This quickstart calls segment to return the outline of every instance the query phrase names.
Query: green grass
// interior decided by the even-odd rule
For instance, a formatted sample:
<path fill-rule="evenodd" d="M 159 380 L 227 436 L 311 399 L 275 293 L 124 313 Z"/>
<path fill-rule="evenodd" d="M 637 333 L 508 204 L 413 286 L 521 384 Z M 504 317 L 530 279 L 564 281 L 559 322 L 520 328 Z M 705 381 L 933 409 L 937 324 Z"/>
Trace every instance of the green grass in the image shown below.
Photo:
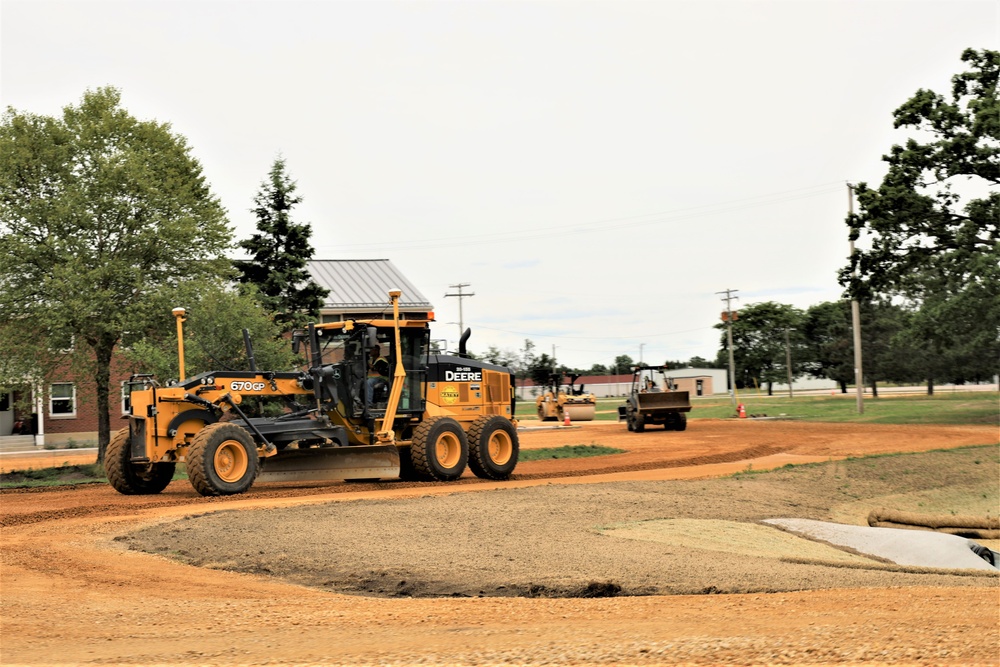
<path fill-rule="evenodd" d="M 0 474 L 0 488 L 24 488 L 57 486 L 69 484 L 83 484 L 107 482 L 102 466 L 95 464 L 83 464 L 81 465 L 67 465 L 51 468 L 31 469 Z"/>
<path fill-rule="evenodd" d="M 864 412 L 860 416 L 857 412 L 856 394 L 798 395 L 791 399 L 785 394 L 770 397 L 756 392 L 739 393 L 738 401 L 744 404 L 748 415 L 782 416 L 803 421 L 869 423 L 888 424 L 931 424 L 960 425 L 971 424 L 1000 425 L 1000 394 L 996 392 L 970 392 L 938 393 L 933 396 L 922 394 L 886 394 L 878 398 L 865 397 L 863 402 Z M 694 398 L 692 411 L 688 414 L 689 421 L 704 418 L 734 418 L 735 414 L 731 399 L 726 395 L 706 398 Z M 617 421 L 617 407 L 624 404 L 624 397 L 598 398 L 595 419 L 599 421 Z M 524 418 L 535 417 L 535 401 L 518 402 L 516 416 Z"/>
<path fill-rule="evenodd" d="M 100 483 L 108 483 L 102 466 L 97 464 L 85 464 L 71 465 L 67 463 L 62 466 L 36 469 L 19 470 L 0 474 L 0 489 L 44 487 Z M 172 480 L 183 480 L 188 479 L 183 464 L 179 464 Z"/>
<path fill-rule="evenodd" d="M 866 396 L 863 401 L 863 413 L 858 415 L 856 394 L 816 395 L 797 396 L 789 400 L 788 395 L 770 397 L 754 394 L 741 394 L 737 401 L 744 404 L 748 415 L 783 416 L 805 421 L 868 423 L 883 424 L 928 424 L 961 425 L 973 424 L 1000 425 L 1000 395 L 996 392 L 957 392 L 953 393 L 940 393 L 930 397 L 925 394 L 890 394 L 877 398 Z M 696 399 L 688 419 L 705 418 L 726 418 L 735 416 L 731 399 L 727 398 Z"/>
<path fill-rule="evenodd" d="M 519 450 L 519 461 L 532 461 L 552 459 L 558 459 L 579 458 L 621 453 L 625 450 L 595 444 L 581 445 L 570 445 L 553 448 L 545 448 L 525 450 Z"/>

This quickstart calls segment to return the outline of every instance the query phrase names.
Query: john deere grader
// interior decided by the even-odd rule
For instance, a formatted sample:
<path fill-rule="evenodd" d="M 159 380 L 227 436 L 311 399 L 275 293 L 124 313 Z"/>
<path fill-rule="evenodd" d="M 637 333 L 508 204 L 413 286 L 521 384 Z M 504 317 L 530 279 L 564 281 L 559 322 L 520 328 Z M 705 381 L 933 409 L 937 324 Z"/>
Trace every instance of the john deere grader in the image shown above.
<path fill-rule="evenodd" d="M 511 369 L 465 358 L 464 340 L 457 356 L 430 354 L 430 327 L 434 313 L 399 315 L 399 290 L 389 291 L 393 319 L 350 320 L 312 325 L 292 335 L 292 348 L 297 352 L 307 343 L 309 363 L 304 371 L 280 372 L 257 370 L 249 337 L 244 331 L 249 371 L 211 371 L 185 378 L 182 327 L 185 311 L 176 308 L 181 381 L 162 386 L 150 375 L 135 375 L 129 380 L 130 400 L 129 425 L 115 434 L 106 451 L 105 469 L 111 485 L 122 494 L 159 494 L 172 479 L 176 464 L 184 461 L 191 484 L 203 496 L 244 493 L 255 481 L 370 480 L 398 477 L 413 480 L 455 481 L 468 468 L 481 479 L 506 480 L 516 467 L 519 452 Z M 272 417 L 246 415 L 251 405 L 269 404 Z"/>

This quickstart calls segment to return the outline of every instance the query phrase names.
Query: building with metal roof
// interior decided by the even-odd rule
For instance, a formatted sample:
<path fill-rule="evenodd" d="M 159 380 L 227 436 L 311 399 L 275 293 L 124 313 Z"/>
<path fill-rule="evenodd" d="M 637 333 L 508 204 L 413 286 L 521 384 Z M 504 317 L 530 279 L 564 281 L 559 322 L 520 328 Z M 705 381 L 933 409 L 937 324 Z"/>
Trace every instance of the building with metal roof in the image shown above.
<path fill-rule="evenodd" d="M 401 313 L 412 312 L 424 313 L 433 310 L 432 303 L 387 259 L 362 259 L 358 260 L 311 260 L 307 262 L 307 270 L 314 281 L 330 291 L 321 310 L 321 322 L 341 321 L 348 318 L 363 319 L 392 314 L 388 292 L 394 288 L 402 291 L 399 303 Z"/>

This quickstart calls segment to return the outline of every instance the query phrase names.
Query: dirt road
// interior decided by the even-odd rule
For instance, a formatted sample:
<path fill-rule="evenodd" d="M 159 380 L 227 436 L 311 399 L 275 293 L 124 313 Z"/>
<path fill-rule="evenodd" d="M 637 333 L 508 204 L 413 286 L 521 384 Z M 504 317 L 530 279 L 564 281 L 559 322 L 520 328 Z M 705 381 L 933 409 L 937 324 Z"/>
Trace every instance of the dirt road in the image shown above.
<path fill-rule="evenodd" d="M 697 420 L 683 433 L 656 431 L 633 435 L 618 425 L 587 424 L 575 429 L 523 431 L 523 448 L 595 443 L 628 449 L 624 455 L 520 464 L 513 481 L 490 484 L 470 477 L 453 484 L 261 485 L 236 498 L 202 499 L 183 481 L 154 497 L 124 497 L 103 486 L 0 494 L 2 537 L 0 659 L 1 664 L 594 664 L 1000 664 L 1000 592 L 996 578 L 941 571 L 913 572 L 871 563 L 831 565 L 824 557 L 766 558 L 708 544 L 658 545 L 593 531 L 661 519 L 703 521 L 708 530 L 754 529 L 758 518 L 773 511 L 842 522 L 854 521 L 873 498 L 901 503 L 951 502 L 907 478 L 943 475 L 936 488 L 960 487 L 961 471 L 948 471 L 958 459 L 936 459 L 915 468 L 853 470 L 848 463 L 819 467 L 823 475 L 797 475 L 794 468 L 768 476 L 707 480 L 720 474 L 874 454 L 997 444 L 996 427 L 906 427 Z M 635 562 L 640 556 L 664 563 L 647 590 L 640 590 L 615 563 Z M 570 589 L 579 581 L 620 585 L 626 593 L 683 593 L 606 597 L 544 597 L 588 592 Z M 996 446 L 961 460 L 963 466 L 997 479 Z M 466 584 L 452 593 L 474 597 L 415 597 L 455 580 Z M 382 585 L 350 578 L 360 573 L 385 573 Z M 513 585 L 536 582 L 540 588 L 502 592 L 503 578 Z M 739 575 L 757 576 L 775 574 L 744 589 Z M 354 585 L 384 597 L 344 593 Z M 616 591 L 598 586 L 590 593 L 605 596 Z M 163 551 L 163 556 L 136 551 L 129 546 Z M 467 585 L 478 580 L 485 597 Z"/>

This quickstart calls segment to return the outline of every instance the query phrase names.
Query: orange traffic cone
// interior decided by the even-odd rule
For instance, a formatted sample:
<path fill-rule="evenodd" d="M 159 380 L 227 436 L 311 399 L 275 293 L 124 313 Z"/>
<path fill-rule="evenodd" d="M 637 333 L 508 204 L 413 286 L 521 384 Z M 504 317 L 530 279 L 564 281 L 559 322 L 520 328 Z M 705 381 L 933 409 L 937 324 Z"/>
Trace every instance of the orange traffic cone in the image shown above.
<path fill-rule="evenodd" d="M 569 414 L 567 410 L 564 410 L 564 420 L 563 425 L 566 426 L 571 426 L 571 422 Z"/>
<path fill-rule="evenodd" d="M 747 417 L 745 407 L 742 403 L 738 405 L 738 412 L 739 418 L 743 419 Z"/>

